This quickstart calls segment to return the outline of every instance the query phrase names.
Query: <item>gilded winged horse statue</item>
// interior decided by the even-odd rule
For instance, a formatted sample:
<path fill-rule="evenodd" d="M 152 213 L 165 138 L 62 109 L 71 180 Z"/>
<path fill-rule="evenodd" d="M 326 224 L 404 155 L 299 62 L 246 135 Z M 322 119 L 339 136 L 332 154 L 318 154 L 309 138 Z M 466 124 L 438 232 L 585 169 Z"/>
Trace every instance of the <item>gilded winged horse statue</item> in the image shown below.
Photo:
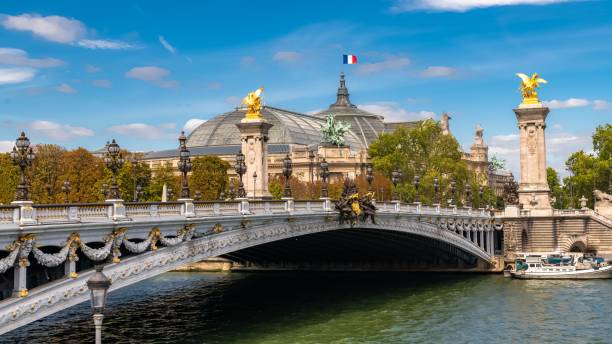
<path fill-rule="evenodd" d="M 523 100 L 522 104 L 539 104 L 538 94 L 536 90 L 540 85 L 540 83 L 545 84 L 548 82 L 544 79 L 539 77 L 538 73 L 534 73 L 530 78 L 528 75 L 521 73 L 515 73 L 522 81 L 519 88 L 522 94 Z"/>
<path fill-rule="evenodd" d="M 241 101 L 240 107 L 246 106 L 247 112 L 245 118 L 251 120 L 259 120 L 264 118 L 261 115 L 261 110 L 263 105 L 262 102 L 262 94 L 265 88 L 261 87 L 256 90 L 252 92 L 248 93 L 248 95 Z"/>

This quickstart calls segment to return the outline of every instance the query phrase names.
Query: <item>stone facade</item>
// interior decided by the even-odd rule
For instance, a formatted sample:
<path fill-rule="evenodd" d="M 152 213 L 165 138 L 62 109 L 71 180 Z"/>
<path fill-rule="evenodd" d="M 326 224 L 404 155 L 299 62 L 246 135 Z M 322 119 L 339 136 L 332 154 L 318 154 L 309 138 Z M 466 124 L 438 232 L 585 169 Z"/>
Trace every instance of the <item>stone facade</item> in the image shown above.
<path fill-rule="evenodd" d="M 251 121 L 244 120 L 240 123 L 236 124 L 240 130 L 241 140 L 241 151 L 245 156 L 246 172 L 243 178 L 245 189 L 249 198 L 255 198 L 270 199 L 271 195 L 268 190 L 268 151 L 267 147 L 268 137 L 268 132 L 272 125 L 264 120 Z"/>

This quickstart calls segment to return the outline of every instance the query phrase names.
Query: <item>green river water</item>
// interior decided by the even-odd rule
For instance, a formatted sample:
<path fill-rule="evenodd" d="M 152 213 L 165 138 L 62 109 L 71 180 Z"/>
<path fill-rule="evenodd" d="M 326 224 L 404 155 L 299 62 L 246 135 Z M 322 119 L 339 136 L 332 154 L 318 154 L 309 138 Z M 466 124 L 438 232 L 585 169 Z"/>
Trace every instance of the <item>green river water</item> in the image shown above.
<path fill-rule="evenodd" d="M 125 288 L 110 294 L 103 337 L 104 343 L 393 343 L 612 343 L 612 281 L 523 281 L 506 279 L 499 275 L 439 274 L 418 275 L 406 273 L 303 273 L 299 272 L 215 273 L 187 273 L 171 272 Z M 1 336 L 0 343 L 93 343 L 93 329 L 89 303 L 84 303 Z"/>

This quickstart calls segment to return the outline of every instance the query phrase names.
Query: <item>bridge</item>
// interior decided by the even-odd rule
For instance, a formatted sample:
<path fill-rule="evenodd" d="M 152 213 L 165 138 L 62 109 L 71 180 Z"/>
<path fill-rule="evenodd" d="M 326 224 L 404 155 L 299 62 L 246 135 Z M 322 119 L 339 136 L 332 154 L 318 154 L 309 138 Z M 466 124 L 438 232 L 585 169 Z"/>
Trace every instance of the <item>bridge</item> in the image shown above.
<path fill-rule="evenodd" d="M 501 251 L 502 225 L 482 209 L 431 206 L 395 202 L 379 202 L 375 223 L 341 224 L 328 199 L 312 201 L 249 201 L 244 201 L 136 203 L 112 202 L 93 204 L 31 205 L 0 206 L 0 247 L 7 247 L 0 262 L 0 272 L 7 282 L 12 282 L 12 290 L 5 290 L 0 306 L 0 334 L 4 333 L 87 300 L 90 295 L 86 284 L 95 262 L 106 262 L 105 273 L 112 281 L 111 291 L 210 257 L 224 256 L 236 259 L 263 259 L 252 250 L 264 247 L 263 252 L 294 252 L 299 249 L 306 255 L 321 255 L 321 247 L 332 245 L 331 250 L 346 254 L 354 252 L 397 259 L 416 255 L 427 262 L 428 256 L 452 264 L 445 266 L 457 269 L 490 268 L 496 266 L 495 258 Z M 308 240 L 319 240 L 315 246 Z"/>

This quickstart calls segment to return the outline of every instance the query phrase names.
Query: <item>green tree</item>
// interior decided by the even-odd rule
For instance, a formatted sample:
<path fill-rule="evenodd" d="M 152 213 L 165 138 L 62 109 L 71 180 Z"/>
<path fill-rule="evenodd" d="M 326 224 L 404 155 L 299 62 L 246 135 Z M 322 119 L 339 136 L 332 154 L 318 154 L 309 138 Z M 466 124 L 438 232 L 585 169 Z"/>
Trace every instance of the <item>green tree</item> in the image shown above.
<path fill-rule="evenodd" d="M 122 197 L 125 201 L 134 201 L 136 186 L 140 185 L 142 189 L 142 193 L 138 200 L 143 201 L 149 198 L 148 193 L 152 178 L 152 173 L 150 168 L 147 164 L 135 162 L 133 158 L 139 158 L 140 156 L 135 153 L 126 153 L 127 158 L 126 161 L 122 167 L 118 172 L 117 178 L 120 191 L 121 191 Z M 107 172 L 109 179 L 106 183 L 110 183 L 110 171 Z"/>
<path fill-rule="evenodd" d="M 173 195 L 172 199 L 168 199 L 168 201 L 177 199 L 177 196 L 180 196 L 180 178 L 175 173 L 175 171 L 171 163 L 167 162 L 167 163 L 160 166 L 160 167 L 153 171 L 153 176 L 151 180 L 151 183 L 147 191 L 147 200 L 157 202 L 161 201 L 162 197 L 163 188 L 164 184 L 173 191 Z"/>
<path fill-rule="evenodd" d="M 483 201 L 479 196 L 479 187 L 485 183 L 484 176 L 479 176 L 468 170 L 467 164 L 461 160 L 462 154 L 459 144 L 452 135 L 444 135 L 438 123 L 432 120 L 425 120 L 418 127 L 411 129 L 401 126 L 392 133 L 381 134 L 370 146 L 369 151 L 375 169 L 382 172 L 390 180 L 393 169 L 400 169 L 403 175 L 397 189 L 402 200 L 413 200 L 416 193 L 413 183 L 415 174 L 420 177 L 419 192 L 421 203 L 432 203 L 434 191 L 433 182 L 436 177 L 439 183 L 439 195 L 441 203 L 445 204 L 451 197 L 449 184 L 453 179 L 456 183 L 455 199 L 457 205 L 462 205 L 465 186 L 469 183 L 472 190 L 472 195 L 471 199 L 473 206 L 495 203 L 494 193 L 487 187 L 483 187 Z"/>
<path fill-rule="evenodd" d="M 589 154 L 581 150 L 572 154 L 566 162 L 567 169 L 570 173 L 569 177 L 564 178 L 564 184 L 566 191 L 570 199 L 569 206 L 575 207 L 579 206 L 579 199 L 583 196 L 587 198 L 589 208 L 594 206 L 593 191 L 596 189 L 608 192 L 612 192 L 611 188 L 612 152 L 612 125 L 607 124 L 597 127 L 592 137 L 593 143 L 594 154 Z"/>
<path fill-rule="evenodd" d="M 12 161 L 8 153 L 0 153 L 0 204 L 8 204 L 14 201 L 16 188 L 19 183 L 19 171 L 17 167 L 13 165 Z"/>
<path fill-rule="evenodd" d="M 557 209 L 561 209 L 566 208 L 570 201 L 567 195 L 565 188 L 560 184 L 560 180 L 557 172 L 551 167 L 547 167 L 547 180 L 549 188 L 551 192 L 552 197 L 554 198 L 553 207 Z"/>
<path fill-rule="evenodd" d="M 227 171 L 230 167 L 229 163 L 216 156 L 207 155 L 193 159 L 192 164 L 193 166 L 189 182 L 192 193 L 197 190 L 201 192 L 202 200 L 215 200 L 219 199 L 221 190 L 227 195 L 227 188 L 229 180 Z"/>
<path fill-rule="evenodd" d="M 95 202 L 100 200 L 100 188 L 101 184 L 104 179 L 104 165 L 102 160 L 83 148 L 79 148 L 64 153 L 61 166 L 63 172 L 59 179 L 61 183 L 66 180 L 70 182 L 71 188 L 68 198 L 70 202 Z"/>
<path fill-rule="evenodd" d="M 60 178 L 64 173 L 63 160 L 66 150 L 58 145 L 48 144 L 35 145 L 36 158 L 33 163 L 30 173 L 32 200 L 36 203 L 61 203 L 64 199 L 64 195 L 62 190 L 63 182 Z"/>

